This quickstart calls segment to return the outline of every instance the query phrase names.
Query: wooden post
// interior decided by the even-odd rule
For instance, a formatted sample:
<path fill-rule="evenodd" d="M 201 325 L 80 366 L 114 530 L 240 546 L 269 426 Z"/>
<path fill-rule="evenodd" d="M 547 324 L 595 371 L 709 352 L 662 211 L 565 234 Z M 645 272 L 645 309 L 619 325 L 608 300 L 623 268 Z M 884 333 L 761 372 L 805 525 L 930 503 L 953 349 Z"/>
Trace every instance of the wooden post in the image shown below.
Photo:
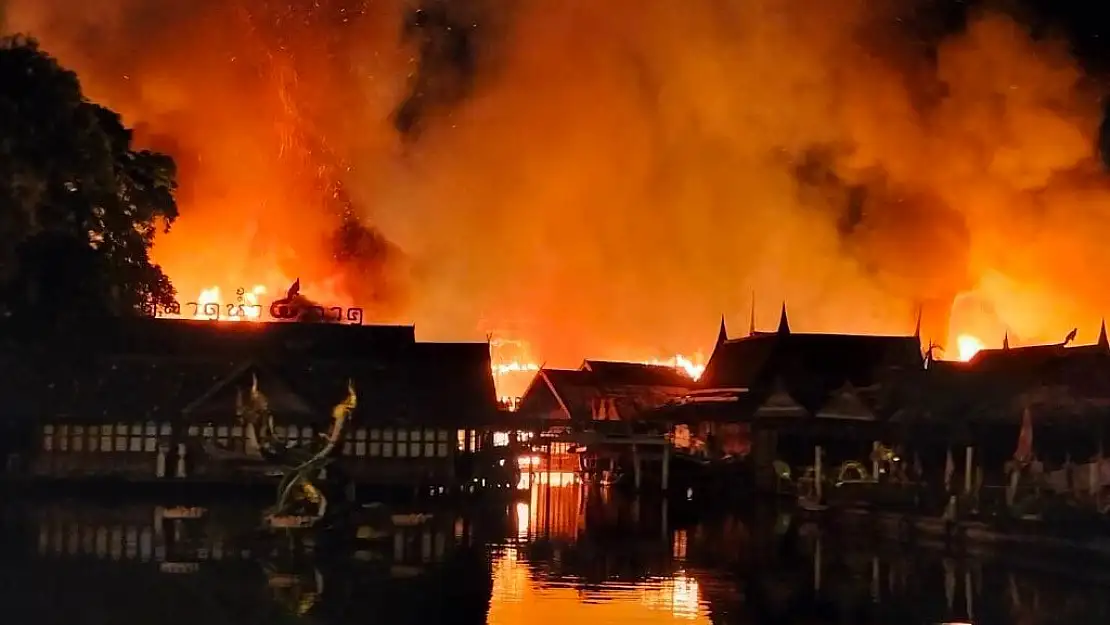
<path fill-rule="evenodd" d="M 875 441 L 874 440 L 872 450 L 872 474 L 873 478 L 877 483 L 879 480 L 880 465 L 879 456 L 880 441 Z"/>
<path fill-rule="evenodd" d="M 184 478 L 187 476 L 186 463 L 186 445 L 183 443 L 178 443 L 175 477 L 180 478 Z"/>
<path fill-rule="evenodd" d="M 159 445 L 158 452 L 156 459 L 155 476 L 158 478 L 162 478 L 166 476 L 166 471 L 168 447 L 163 444 Z"/>
<path fill-rule="evenodd" d="M 974 471 L 973 458 L 973 446 L 967 446 L 965 450 L 965 464 L 964 487 L 964 491 L 966 495 L 970 495 L 973 490 L 973 475 Z"/>
<path fill-rule="evenodd" d="M 822 584 L 822 541 L 820 536 L 817 536 L 815 544 L 813 562 L 813 587 L 815 592 L 820 591 Z"/>
<path fill-rule="evenodd" d="M 872 575 L 871 584 L 871 592 L 873 603 L 879 603 L 881 595 L 881 568 L 878 556 L 873 556 L 871 563 L 871 571 Z"/>
<path fill-rule="evenodd" d="M 974 599 L 973 601 L 974 589 L 970 567 L 964 572 L 964 582 L 965 606 L 968 619 L 969 622 L 975 622 L 974 607 Z"/>
<path fill-rule="evenodd" d="M 667 492 L 669 488 L 670 453 L 671 442 L 665 437 L 663 442 L 661 478 L 661 489 L 663 492 Z"/>
<path fill-rule="evenodd" d="M 819 503 L 823 498 L 823 472 L 822 459 L 823 451 L 821 445 L 816 445 L 814 453 L 814 493 Z"/>
<path fill-rule="evenodd" d="M 637 492 L 640 490 L 642 482 L 641 461 L 637 446 L 634 442 L 632 445 L 633 464 L 634 478 L 634 486 Z"/>

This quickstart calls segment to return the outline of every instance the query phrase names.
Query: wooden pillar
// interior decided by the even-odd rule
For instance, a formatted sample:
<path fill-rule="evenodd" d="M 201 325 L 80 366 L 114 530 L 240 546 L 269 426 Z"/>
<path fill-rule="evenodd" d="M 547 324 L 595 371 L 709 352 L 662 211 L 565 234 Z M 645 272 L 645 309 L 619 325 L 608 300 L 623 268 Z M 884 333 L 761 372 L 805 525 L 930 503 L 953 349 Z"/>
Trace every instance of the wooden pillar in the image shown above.
<path fill-rule="evenodd" d="M 642 480 L 641 461 L 637 446 L 634 442 L 632 445 L 633 464 L 634 478 L 634 486 L 637 491 L 641 489 Z"/>
<path fill-rule="evenodd" d="M 813 562 L 813 588 L 815 592 L 820 592 L 822 585 L 822 541 L 820 536 L 817 536 L 815 544 Z"/>
<path fill-rule="evenodd" d="M 669 477 L 670 463 L 671 441 L 664 438 L 664 442 L 663 446 L 662 455 L 661 484 L 661 490 L 665 492 L 669 489 Z"/>
<path fill-rule="evenodd" d="M 179 443 L 178 446 L 177 453 L 175 477 L 180 478 L 187 478 L 186 457 L 187 452 L 185 443 Z"/>
<path fill-rule="evenodd" d="M 823 469 L 822 462 L 823 450 L 821 446 L 817 445 L 814 449 L 814 493 L 819 503 L 823 498 Z"/>
<path fill-rule="evenodd" d="M 879 476 L 880 466 L 879 455 L 880 441 L 874 441 L 872 447 L 872 476 L 875 481 L 879 481 Z"/>
<path fill-rule="evenodd" d="M 970 568 L 966 568 L 964 575 L 964 583 L 965 605 L 967 617 L 969 622 L 975 622 L 974 607 L 974 602 L 973 598 L 974 594 L 974 586 L 972 580 L 972 576 Z"/>
<path fill-rule="evenodd" d="M 973 490 L 974 458 L 974 448 L 968 445 L 965 449 L 965 461 L 964 484 L 964 491 L 965 495 L 970 495 Z"/>
<path fill-rule="evenodd" d="M 871 594 L 873 602 L 879 603 L 881 598 L 881 570 L 880 561 L 878 556 L 873 556 L 871 562 Z"/>
<path fill-rule="evenodd" d="M 156 478 L 162 478 L 166 476 L 167 462 L 167 457 L 169 449 L 166 445 L 163 444 L 158 446 L 158 451 L 156 459 L 155 474 Z"/>

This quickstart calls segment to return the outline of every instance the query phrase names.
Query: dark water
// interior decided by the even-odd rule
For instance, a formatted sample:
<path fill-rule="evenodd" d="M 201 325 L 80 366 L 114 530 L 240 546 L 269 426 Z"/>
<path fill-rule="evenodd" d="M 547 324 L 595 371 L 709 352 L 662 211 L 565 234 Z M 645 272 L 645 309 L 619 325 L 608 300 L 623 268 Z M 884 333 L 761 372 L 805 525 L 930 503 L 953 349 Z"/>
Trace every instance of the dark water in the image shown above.
<path fill-rule="evenodd" d="M 786 532 L 786 518 L 773 510 L 698 518 L 689 512 L 612 498 L 573 486 L 533 491 L 520 502 L 487 510 L 439 511 L 421 525 L 386 531 L 370 544 L 340 544 L 256 531 L 258 512 L 249 504 L 212 506 L 204 519 L 158 522 L 154 504 L 97 505 L 86 501 L 8 502 L 3 509 L 0 548 L 0 624 L 193 625 L 307 623 L 323 624 L 573 625 L 745 623 L 885 623 L 891 625 L 952 622 L 1015 624 L 1110 622 L 1110 593 L 1096 582 L 1097 572 L 1070 574 L 1083 563 L 1048 574 L 1014 569 L 995 559 L 949 557 L 941 550 L 892 545 L 874 536 L 834 536 L 804 525 L 798 533 Z"/>

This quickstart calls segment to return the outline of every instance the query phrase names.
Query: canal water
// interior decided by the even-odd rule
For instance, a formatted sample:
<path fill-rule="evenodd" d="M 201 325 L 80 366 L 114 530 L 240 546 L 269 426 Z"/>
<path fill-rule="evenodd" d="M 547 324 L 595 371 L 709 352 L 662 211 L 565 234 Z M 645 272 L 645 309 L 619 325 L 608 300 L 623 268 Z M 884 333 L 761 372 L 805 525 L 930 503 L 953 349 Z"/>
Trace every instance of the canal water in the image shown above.
<path fill-rule="evenodd" d="M 805 524 L 791 526 L 789 515 L 768 508 L 744 513 L 698 513 L 694 506 L 665 507 L 661 502 L 632 501 L 574 485 L 535 488 L 514 502 L 393 517 L 348 529 L 355 541 L 259 532 L 257 507 L 244 504 L 210 504 L 201 519 L 166 519 L 174 514 L 152 503 L 97 503 L 73 500 L 8 501 L 0 511 L 0 623 L 45 625 L 232 625 L 293 623 L 407 625 L 541 625 L 849 623 L 919 624 L 932 623 L 1018 624 L 1110 622 L 1110 596 L 1097 571 L 1041 571 L 1018 568 L 996 557 L 966 558 L 935 548 L 902 546 L 871 536 L 834 535 Z"/>

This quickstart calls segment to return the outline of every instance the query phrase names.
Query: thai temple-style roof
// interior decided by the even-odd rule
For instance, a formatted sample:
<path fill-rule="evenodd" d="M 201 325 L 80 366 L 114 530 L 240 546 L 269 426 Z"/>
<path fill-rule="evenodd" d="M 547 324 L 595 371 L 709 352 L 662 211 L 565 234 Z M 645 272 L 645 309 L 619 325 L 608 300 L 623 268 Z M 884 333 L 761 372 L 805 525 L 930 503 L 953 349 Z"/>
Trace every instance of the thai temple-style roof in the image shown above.
<path fill-rule="evenodd" d="M 526 417 L 582 421 L 597 420 L 629 420 L 645 411 L 662 405 L 694 388 L 695 381 L 679 370 L 671 367 L 625 362 L 586 360 L 578 370 L 541 368 L 521 398 L 519 411 Z"/>
<path fill-rule="evenodd" d="M 497 408 L 488 343 L 417 343 L 412 327 L 295 323 L 229 323 L 152 319 L 109 320 L 88 328 L 81 336 L 58 336 L 28 341 L 24 347 L 11 342 L 0 362 L 0 391 L 9 417 L 65 419 L 93 421 L 170 420 L 188 415 L 198 419 L 216 415 L 234 416 L 236 395 L 248 389 L 255 380 L 269 398 L 273 412 L 297 419 L 327 418 L 332 407 L 345 396 L 348 380 L 353 382 L 360 400 L 353 418 L 357 422 L 412 422 L 423 424 L 481 423 L 493 418 Z"/>

